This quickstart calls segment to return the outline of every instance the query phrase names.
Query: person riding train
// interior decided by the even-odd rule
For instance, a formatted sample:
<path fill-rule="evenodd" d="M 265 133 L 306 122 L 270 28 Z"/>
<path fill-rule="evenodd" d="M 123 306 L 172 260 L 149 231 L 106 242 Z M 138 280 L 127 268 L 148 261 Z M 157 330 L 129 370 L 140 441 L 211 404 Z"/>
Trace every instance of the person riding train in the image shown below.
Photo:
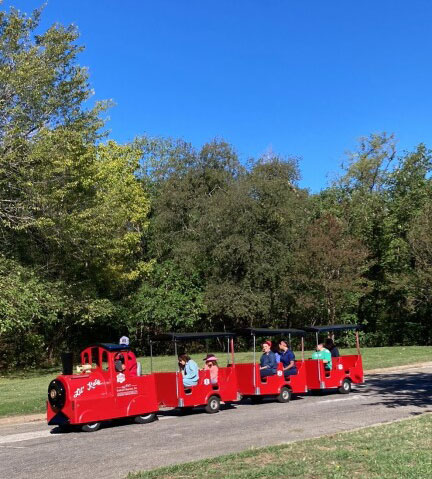
<path fill-rule="evenodd" d="M 276 358 L 274 353 L 271 349 L 272 344 L 271 341 L 265 341 L 262 345 L 263 354 L 260 359 L 260 372 L 261 378 L 274 375 L 276 374 L 277 367 L 277 363 Z"/>
<path fill-rule="evenodd" d="M 295 361 L 295 357 L 294 353 L 290 349 L 286 341 L 282 340 L 279 343 L 280 357 L 280 361 L 283 366 L 283 370 L 285 378 L 286 379 L 291 375 L 297 374 L 297 369 Z"/>
<path fill-rule="evenodd" d="M 317 345 L 316 350 L 317 351 L 312 354 L 312 359 L 315 359 L 322 360 L 324 364 L 324 368 L 328 371 L 332 369 L 332 358 L 331 354 L 329 350 L 325 348 L 323 343 L 321 343 Z"/>
<path fill-rule="evenodd" d="M 187 387 L 194 386 L 198 384 L 199 376 L 199 369 L 197 363 L 193 360 L 186 354 L 178 355 L 179 366 L 181 370 L 183 378 L 183 385 Z"/>
<path fill-rule="evenodd" d="M 210 380 L 211 384 L 217 384 L 218 382 L 218 375 L 219 367 L 217 362 L 218 358 L 213 354 L 207 354 L 207 356 L 203 359 L 204 363 L 204 367 L 203 369 L 210 372 Z"/>

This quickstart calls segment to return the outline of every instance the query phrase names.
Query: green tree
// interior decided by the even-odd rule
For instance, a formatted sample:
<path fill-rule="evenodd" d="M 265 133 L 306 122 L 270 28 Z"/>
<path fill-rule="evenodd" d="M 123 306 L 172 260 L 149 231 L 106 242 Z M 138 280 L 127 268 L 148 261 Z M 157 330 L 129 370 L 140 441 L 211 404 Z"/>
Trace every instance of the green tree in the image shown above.
<path fill-rule="evenodd" d="M 46 357 L 51 357 L 53 350 L 67 344 L 76 345 L 86 336 L 86 341 L 99 331 L 111 331 L 107 325 L 117 307 L 115 301 L 130 292 L 149 267 L 148 261 L 143 258 L 143 236 L 148 224 L 149 198 L 138 177 L 141 149 L 136 145 L 119 145 L 114 142 L 102 143 L 104 122 L 100 115 L 109 104 L 99 103 L 88 109 L 84 103 L 92 94 L 86 70 L 77 65 L 77 57 L 83 48 L 77 44 L 78 34 L 76 28 L 55 24 L 44 33 L 35 34 L 42 11 L 35 11 L 31 16 L 12 10 L 0 14 L 0 252 L 11 267 L 10 288 L 0 313 L 0 342 L 7 342 L 14 328 L 38 339 Z M 14 306 L 12 299 L 15 294 L 22 294 L 23 301 Z M 20 318 L 27 318 L 30 322 L 21 328 Z M 19 279 L 28 277 L 28 288 Z M 39 303 L 30 308 L 31 298 Z"/>
<path fill-rule="evenodd" d="M 199 324 L 205 312 L 203 301 L 203 287 L 201 279 L 198 274 L 186 274 L 177 263 L 170 259 L 160 264 L 155 264 L 152 270 L 148 273 L 140 286 L 125 305 L 127 318 L 126 323 L 130 331 L 139 344 L 143 344 L 148 333 L 161 333 L 169 330 L 184 331 L 196 328 L 201 329 L 203 324 Z"/>
<path fill-rule="evenodd" d="M 79 155 L 100 136 L 99 130 L 103 124 L 99 115 L 107 104 L 99 103 L 92 109 L 83 109 L 81 104 L 92 95 L 86 70 L 76 64 L 76 58 L 82 48 L 75 43 L 79 35 L 75 27 L 66 27 L 56 24 L 40 35 L 34 34 L 40 19 L 41 11 L 37 10 L 30 17 L 12 8 L 10 13 L 0 12 L 0 223 L 2 227 L 22 228 L 34 225 L 43 206 L 39 204 L 37 187 L 40 168 L 44 168 L 50 157 L 40 158 L 36 151 L 42 141 L 51 143 L 51 155 L 62 149 Z"/>
<path fill-rule="evenodd" d="M 296 302 L 301 314 L 309 322 L 313 324 L 334 324 L 342 322 L 356 322 L 360 298 L 369 291 L 369 283 L 365 276 L 368 268 L 368 250 L 360 241 L 349 234 L 347 226 L 343 221 L 332 216 L 328 215 L 315 220 L 307 228 L 295 255 L 294 279 Z"/>

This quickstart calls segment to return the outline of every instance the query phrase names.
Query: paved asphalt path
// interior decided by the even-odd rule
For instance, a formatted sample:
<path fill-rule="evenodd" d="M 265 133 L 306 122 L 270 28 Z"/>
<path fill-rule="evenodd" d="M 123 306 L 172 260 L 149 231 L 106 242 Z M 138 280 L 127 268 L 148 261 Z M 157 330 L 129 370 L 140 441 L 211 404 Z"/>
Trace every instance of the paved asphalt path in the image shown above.
<path fill-rule="evenodd" d="M 432 411 L 432 367 L 428 366 L 395 373 L 368 375 L 366 384 L 355 388 L 349 396 L 330 393 L 319 396 L 307 396 L 296 398 L 286 405 L 268 401 L 255 406 L 245 402 L 223 410 L 217 414 L 209 415 L 202 411 L 196 411 L 186 416 L 179 416 L 173 411 L 163 414 L 158 421 L 145 425 L 123 423 L 107 426 L 95 433 L 74 432 L 63 434 L 42 422 L 0 426 L 0 479 L 32 478 L 59 479 L 88 477 L 92 479 L 124 478 L 128 472 L 195 460 L 244 450 L 249 448 L 278 444 L 405 418 Z"/>

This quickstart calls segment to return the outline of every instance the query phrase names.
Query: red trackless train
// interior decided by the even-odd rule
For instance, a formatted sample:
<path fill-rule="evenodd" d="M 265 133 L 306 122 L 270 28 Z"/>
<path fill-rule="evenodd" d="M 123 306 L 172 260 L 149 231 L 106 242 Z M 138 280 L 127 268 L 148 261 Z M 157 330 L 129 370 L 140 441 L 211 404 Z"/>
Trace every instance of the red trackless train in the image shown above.
<path fill-rule="evenodd" d="M 211 381 L 209 371 L 200 370 L 197 385 L 184 386 L 182 375 L 179 371 L 142 374 L 133 351 L 128 346 L 105 343 L 89 346 L 81 352 L 79 372 L 72 374 L 72 359 L 70 355 L 63 358 L 63 373 L 48 384 L 47 419 L 49 425 L 56 425 L 63 429 L 76 426 L 87 432 L 97 431 L 104 421 L 120 418 L 130 418 L 139 424 L 155 421 L 160 407 L 174 407 L 184 411 L 194 407 L 203 406 L 208 413 L 219 412 L 221 402 L 228 403 L 238 401 L 243 397 L 248 397 L 254 402 L 259 402 L 264 397 L 275 397 L 280 402 L 288 402 L 293 394 L 304 394 L 310 391 L 333 389 L 345 394 L 351 392 L 351 384 L 363 384 L 363 369 L 358 340 L 359 326 L 353 325 L 312 326 L 303 330 L 285 329 L 248 329 L 238 334 L 253 336 L 254 348 L 254 362 L 237 365 L 234 360 L 233 341 L 235 333 L 169 333 L 156 339 L 173 341 L 177 365 L 177 343 L 190 340 L 194 341 L 218 337 L 228 339 L 228 363 L 226 367 L 219 367 L 217 381 Z M 277 367 L 276 374 L 261 379 L 260 368 L 255 359 L 256 337 L 283 336 L 290 339 L 292 335 L 301 337 L 302 352 L 301 359 L 295 361 L 297 371 L 295 375 L 285 376 L 280 362 Z M 307 332 L 315 332 L 317 341 L 320 333 L 334 334 L 334 332 L 352 329 L 356 332 L 358 354 L 332 358 L 332 368 L 328 370 L 325 362 L 319 359 L 304 359 L 304 345 L 303 338 Z"/>

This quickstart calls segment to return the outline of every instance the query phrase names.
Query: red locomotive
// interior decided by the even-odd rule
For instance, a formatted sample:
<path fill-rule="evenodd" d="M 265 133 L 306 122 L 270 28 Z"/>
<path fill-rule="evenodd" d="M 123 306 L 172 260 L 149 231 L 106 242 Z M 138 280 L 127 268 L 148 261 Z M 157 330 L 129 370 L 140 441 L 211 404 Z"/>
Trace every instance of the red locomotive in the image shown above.
<path fill-rule="evenodd" d="M 128 346 L 104 343 L 87 347 L 81 353 L 81 365 L 79 374 L 72 374 L 72 356 L 67 357 L 63 364 L 63 373 L 51 382 L 48 389 L 47 418 L 49 425 L 56 425 L 63 429 L 75 425 L 80 426 L 86 432 L 95 431 L 100 428 L 101 422 L 117 418 L 133 417 L 136 423 L 147 423 L 155 420 L 158 407 L 154 375 L 139 375 L 140 371 L 134 354 Z"/>

